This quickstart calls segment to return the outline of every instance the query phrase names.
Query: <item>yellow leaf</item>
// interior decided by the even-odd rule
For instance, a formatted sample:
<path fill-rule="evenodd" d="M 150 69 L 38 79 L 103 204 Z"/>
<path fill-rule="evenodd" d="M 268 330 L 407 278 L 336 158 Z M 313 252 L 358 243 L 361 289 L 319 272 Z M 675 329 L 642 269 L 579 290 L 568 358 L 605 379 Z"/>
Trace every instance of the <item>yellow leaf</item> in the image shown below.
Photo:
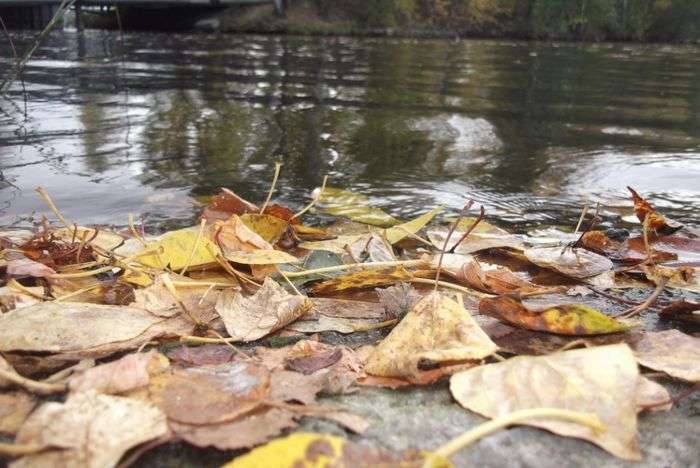
<path fill-rule="evenodd" d="M 316 283 L 308 288 L 309 292 L 315 294 L 323 294 L 347 290 L 372 288 L 377 286 L 390 285 L 401 281 L 405 281 L 411 279 L 412 275 L 402 267 L 391 267 L 389 268 L 384 268 L 365 270 L 351 273 L 326 280 Z"/>
<path fill-rule="evenodd" d="M 195 242 L 198 236 L 198 228 L 186 228 L 166 233 L 153 241 L 146 244 L 145 250 L 157 250 L 157 252 L 138 257 L 137 261 L 146 266 L 162 269 L 169 267 L 174 270 L 180 270 L 186 266 L 191 255 L 190 268 L 217 263 L 212 252 L 216 252 L 216 248 L 212 242 L 204 236 L 200 237 L 195 249 Z M 194 256 L 192 254 L 194 247 Z"/>
<path fill-rule="evenodd" d="M 245 251 L 229 252 L 224 256 L 228 260 L 236 263 L 252 265 L 263 265 L 287 263 L 295 263 L 300 261 L 299 259 L 285 252 L 278 250 L 264 249 L 247 252 Z"/>
<path fill-rule="evenodd" d="M 337 188 L 329 187 L 325 187 L 318 199 L 319 207 L 323 212 L 337 216 L 343 216 L 358 222 L 379 226 L 390 226 L 398 223 L 397 219 L 378 208 L 369 206 L 369 199 L 364 195 Z"/>
<path fill-rule="evenodd" d="M 430 468 L 448 468 L 453 466 L 446 458 L 424 451 L 411 450 L 401 453 L 395 454 L 382 450 L 355 444 L 340 437 L 326 434 L 315 433 L 297 432 L 286 437 L 274 440 L 239 457 L 226 464 L 221 468 L 257 468 L 264 467 L 287 468 L 324 468 L 334 466 L 359 467 L 382 466 L 426 466 Z"/>
<path fill-rule="evenodd" d="M 250 229 L 256 233 L 266 241 L 271 244 L 275 244 L 280 239 L 287 229 L 289 224 L 285 221 L 275 216 L 264 214 L 254 214 L 248 213 L 240 216 L 241 221 Z"/>
<path fill-rule="evenodd" d="M 412 220 L 387 229 L 385 231 L 385 237 L 389 243 L 394 244 L 410 234 L 414 234 L 424 227 L 426 225 L 439 213 L 444 209 L 442 207 L 438 207 Z"/>

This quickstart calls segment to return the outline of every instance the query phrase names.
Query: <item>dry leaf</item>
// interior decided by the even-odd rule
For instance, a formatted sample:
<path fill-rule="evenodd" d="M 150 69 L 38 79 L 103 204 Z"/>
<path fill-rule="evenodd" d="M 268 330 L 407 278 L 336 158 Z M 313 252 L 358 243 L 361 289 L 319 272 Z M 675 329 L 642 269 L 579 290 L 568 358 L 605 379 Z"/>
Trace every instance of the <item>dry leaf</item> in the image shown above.
<path fill-rule="evenodd" d="M 289 223 L 278 217 L 268 214 L 249 214 L 240 215 L 241 221 L 250 229 L 267 242 L 273 245 L 279 241 L 285 233 L 289 227 Z"/>
<path fill-rule="evenodd" d="M 127 355 L 117 360 L 91 368 L 73 375 L 69 381 L 69 388 L 71 392 L 94 390 L 99 393 L 112 394 L 124 393 L 148 385 L 151 376 L 164 371 L 169 367 L 168 359 L 163 355 L 154 351 L 150 351 L 146 353 L 136 353 Z"/>
<path fill-rule="evenodd" d="M 173 270 L 179 271 L 189 265 L 190 269 L 200 268 L 205 266 L 217 264 L 213 254 L 217 249 L 205 235 L 199 236 L 199 227 L 191 227 L 166 233 L 149 241 L 141 251 L 155 250 L 155 253 L 138 256 L 137 261 L 144 265 L 162 270 L 168 267 Z M 115 251 L 122 254 L 123 247 Z"/>
<path fill-rule="evenodd" d="M 700 303 L 691 301 L 683 300 L 672 301 L 670 304 L 662 308 L 659 312 L 659 317 L 669 319 L 685 320 L 686 321 L 700 323 L 700 314 L 697 312 L 700 311 Z"/>
<path fill-rule="evenodd" d="M 524 250 L 523 242 L 515 236 L 510 234 L 490 233 L 477 234 L 473 232 L 455 247 L 458 241 L 462 238 L 465 233 L 455 229 L 447 245 L 446 251 L 451 251 L 454 247 L 454 253 L 461 254 L 469 254 L 480 251 L 495 248 L 509 248 L 519 250 Z M 428 231 L 428 238 L 435 248 L 442 250 L 445 245 L 445 239 L 449 230 L 443 230 L 441 231 Z"/>
<path fill-rule="evenodd" d="M 361 238 L 362 238 L 362 235 L 340 235 L 335 238 L 326 240 L 306 242 L 299 243 L 299 247 L 308 250 L 319 250 L 331 252 L 340 255 L 346 253 L 346 247 Z"/>
<path fill-rule="evenodd" d="M 20 428 L 36 405 L 37 403 L 36 399 L 28 393 L 21 391 L 0 394 L 0 433 L 7 434 L 15 434 Z"/>
<path fill-rule="evenodd" d="M 221 468 L 249 468 L 270 467 L 283 468 L 312 467 L 380 467 L 421 466 L 430 454 L 423 451 L 409 451 L 399 454 L 393 454 L 384 450 L 353 443 L 339 437 L 325 434 L 298 432 L 286 437 L 272 441 L 241 456 L 226 464 Z M 451 463 L 443 457 L 432 456 L 427 468 L 448 468 L 452 467 Z"/>
<path fill-rule="evenodd" d="M 512 358 L 504 362 L 476 367 L 451 376 L 450 387 L 453 396 L 463 407 L 490 418 L 497 418 L 519 410 L 547 407 L 564 409 L 588 413 L 596 413 L 606 428 L 601 433 L 577 423 L 543 419 L 523 421 L 522 424 L 543 428 L 560 435 L 580 438 L 594 443 L 616 456 L 629 460 L 641 460 L 641 455 L 636 437 L 637 427 L 637 403 L 635 397 L 638 387 L 639 373 L 634 356 L 627 345 L 621 344 L 566 351 L 544 356 L 525 356 Z"/>
<path fill-rule="evenodd" d="M 400 267 L 378 268 L 357 271 L 326 280 L 318 282 L 307 288 L 308 292 L 312 294 L 328 294 L 342 291 L 373 288 L 379 286 L 390 285 L 401 281 L 405 281 L 412 278 L 411 273 L 399 266 Z"/>
<path fill-rule="evenodd" d="M 221 188 L 219 193 L 211 198 L 209 205 L 202 216 L 209 221 L 220 219 L 227 219 L 233 214 L 240 214 L 252 212 L 259 212 L 259 208 L 254 204 L 242 198 L 227 188 Z"/>
<path fill-rule="evenodd" d="M 205 345 L 192 347 L 188 346 L 181 346 L 167 351 L 167 356 L 174 364 L 178 364 L 184 366 L 192 366 L 215 365 L 234 361 L 236 353 L 230 346 L 226 345 L 205 344 Z"/>
<path fill-rule="evenodd" d="M 400 283 L 387 288 L 375 290 L 379 298 L 379 305 L 384 309 L 387 319 L 394 318 L 400 318 L 404 316 L 420 301 L 422 296 L 408 283 Z"/>
<path fill-rule="evenodd" d="M 676 330 L 666 330 L 668 331 L 646 333 L 640 340 L 633 345 L 635 357 L 641 365 L 655 370 L 664 372 L 675 378 L 695 383 L 700 382 L 700 338 L 696 338 Z"/>
<path fill-rule="evenodd" d="M 234 252 L 246 251 L 248 252 L 261 249 L 268 250 L 273 250 L 272 245 L 266 241 L 259 235 L 246 226 L 239 216 L 234 215 L 225 221 L 217 221 L 210 229 L 211 237 L 217 245 L 219 245 L 224 255 L 227 255 Z"/>
<path fill-rule="evenodd" d="M 50 402 L 46 403 L 33 412 L 17 434 L 16 444 L 35 444 L 47 447 L 48 450 L 21 458 L 11 464 L 13 468 L 57 466 L 74 466 L 102 468 L 115 466 L 126 451 L 143 443 L 165 435 L 168 431 L 165 415 L 157 408 L 149 403 L 128 398 L 103 395 L 92 392 L 81 392 L 69 396 L 65 403 Z"/>
<path fill-rule="evenodd" d="M 329 187 L 325 187 L 319 194 L 317 201 L 317 205 L 322 211 L 335 216 L 342 216 L 361 223 L 379 226 L 396 225 L 399 221 L 378 208 L 369 206 L 369 199 L 364 195 L 337 188 Z"/>
<path fill-rule="evenodd" d="M 457 272 L 456 279 L 461 282 L 476 290 L 491 294 L 504 294 L 518 291 L 522 292 L 538 289 L 535 285 L 521 278 L 516 275 L 506 267 L 498 266 L 485 267 L 476 260 L 465 262 Z"/>
<path fill-rule="evenodd" d="M 391 245 L 377 233 L 370 233 L 363 236 L 346 246 L 346 254 L 343 259 L 348 263 L 378 262 L 391 261 L 396 260 Z"/>
<path fill-rule="evenodd" d="M 365 367 L 366 372 L 375 376 L 401 378 L 420 383 L 426 370 L 432 370 L 444 363 L 472 365 L 495 352 L 497 347 L 479 327 L 468 312 L 460 304 L 445 296 L 435 292 L 420 301 L 402 320 L 383 341 L 379 343 L 369 357 Z"/>
<path fill-rule="evenodd" d="M 444 210 L 442 207 L 438 207 L 410 221 L 394 226 L 383 231 L 383 237 L 391 244 L 395 244 L 406 237 L 415 234 L 428 224 L 437 214 Z"/>
<path fill-rule="evenodd" d="M 554 270 L 566 276 L 578 279 L 589 278 L 603 273 L 612 270 L 614 264 L 607 258 L 584 249 L 574 249 L 558 247 L 542 247 L 538 248 L 525 249 L 524 253 L 528 260 L 538 266 Z"/>
<path fill-rule="evenodd" d="M 635 190 L 630 187 L 627 187 L 631 193 L 634 204 L 635 213 L 642 224 L 647 220 L 649 228 L 658 233 L 664 235 L 670 235 L 682 228 L 682 225 L 665 217 L 656 211 L 654 207 L 638 194 Z"/>
<path fill-rule="evenodd" d="M 31 277 L 49 277 L 52 275 L 56 274 L 56 271 L 42 263 L 35 261 L 23 256 L 19 256 L 18 258 L 7 259 L 6 272 L 9 277 L 14 277 L 18 278 L 30 276 Z"/>
<path fill-rule="evenodd" d="M 271 249 L 261 249 L 247 252 L 245 251 L 230 251 L 225 254 L 226 259 L 232 262 L 237 263 L 251 265 L 265 265 L 289 263 L 296 263 L 300 261 L 299 259 L 283 251 Z"/>
<path fill-rule="evenodd" d="M 223 320 L 227 331 L 231 337 L 238 341 L 253 341 L 281 328 L 302 316 L 312 307 L 311 301 L 306 297 L 291 294 L 269 277 L 264 280 L 263 286 L 253 295 L 246 298 L 239 292 L 227 291 L 220 296 L 216 304 L 216 310 Z"/>
<path fill-rule="evenodd" d="M 620 332 L 628 330 L 631 326 L 610 317 L 584 304 L 565 304 L 549 307 L 542 311 L 534 311 L 527 309 L 521 301 L 510 296 L 500 296 L 480 299 L 479 313 L 494 317 L 514 325 L 531 330 L 544 331 L 567 335 L 594 335 Z"/>

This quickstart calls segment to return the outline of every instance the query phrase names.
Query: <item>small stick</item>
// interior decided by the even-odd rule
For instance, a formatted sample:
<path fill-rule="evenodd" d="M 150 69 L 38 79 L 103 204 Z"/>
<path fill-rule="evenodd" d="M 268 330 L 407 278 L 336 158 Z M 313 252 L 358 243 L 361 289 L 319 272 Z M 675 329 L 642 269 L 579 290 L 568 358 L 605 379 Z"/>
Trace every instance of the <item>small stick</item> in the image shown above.
<path fill-rule="evenodd" d="M 70 229 L 70 225 L 58 209 L 51 198 L 47 191 L 41 186 L 36 188 L 36 192 L 42 197 L 49 207 L 60 221 L 64 224 L 66 228 Z"/>
<path fill-rule="evenodd" d="M 371 324 L 359 325 L 352 330 L 355 332 L 364 332 L 383 328 L 394 325 L 398 323 L 398 319 L 391 319 L 389 320 L 383 321 Z"/>
<path fill-rule="evenodd" d="M 445 241 L 441 250 L 435 277 L 435 287 L 434 291 L 437 292 L 439 278 L 441 270 L 443 258 L 445 253 L 450 239 L 457 225 L 461 219 L 470 209 L 474 202 L 473 200 L 469 200 L 465 205 L 460 212 L 458 217 L 450 227 L 446 236 Z"/>
<path fill-rule="evenodd" d="M 54 279 L 81 278 L 93 276 L 110 271 L 116 268 L 121 268 L 113 265 L 109 265 L 104 267 L 84 272 L 76 273 L 60 273 L 48 275 L 49 278 Z"/>
<path fill-rule="evenodd" d="M 453 283 L 443 281 L 424 278 L 414 278 L 409 281 L 414 283 L 435 285 L 462 292 L 473 296 L 479 298 L 494 297 L 494 295 L 482 293 Z"/>
<path fill-rule="evenodd" d="M 273 180 L 266 199 L 260 210 L 259 214 L 263 214 L 265 209 L 270 201 L 276 186 L 281 167 L 281 163 L 277 162 L 275 165 L 275 170 Z"/>
<path fill-rule="evenodd" d="M 274 265 L 277 271 L 286 281 L 293 290 L 294 290 L 296 294 L 300 296 L 305 297 L 297 288 L 291 281 L 285 273 L 280 269 L 278 265 Z"/>
<path fill-rule="evenodd" d="M 510 425 L 531 419 L 539 419 L 544 418 L 557 419 L 577 423 L 588 427 L 597 432 L 602 432 L 605 428 L 596 413 L 586 413 L 556 408 L 536 408 L 516 411 L 512 413 L 493 419 L 470 430 L 457 437 L 436 449 L 432 453 L 439 456 L 447 458 L 453 455 L 460 450 L 468 446 L 482 438 Z M 428 456 L 423 467 L 429 467 L 430 456 Z"/>
<path fill-rule="evenodd" d="M 18 374 L 14 369 L 0 368 L 0 378 L 7 380 L 23 388 L 32 393 L 41 395 L 45 395 L 66 392 L 66 384 L 50 383 L 35 381 L 24 377 Z"/>
<path fill-rule="evenodd" d="M 192 249 L 184 266 L 180 272 L 180 275 L 184 275 L 187 271 L 193 259 L 200 241 L 202 237 L 206 223 L 206 219 L 202 219 L 200 222 L 200 228 L 194 242 Z"/>
<path fill-rule="evenodd" d="M 597 294 L 612 300 L 622 303 L 637 306 L 641 304 L 638 302 L 629 300 L 613 295 L 606 292 L 598 289 L 590 285 L 584 283 L 584 286 L 588 289 Z"/>
<path fill-rule="evenodd" d="M 41 300 L 45 300 L 44 295 L 36 293 L 31 290 L 15 280 L 14 277 L 8 281 L 7 286 L 13 289 L 19 290 L 20 291 L 33 297 Z"/>
<path fill-rule="evenodd" d="M 321 197 L 327 183 L 328 175 L 325 175 L 320 190 L 316 196 L 312 200 L 308 205 L 298 212 L 289 219 L 292 220 L 299 217 L 305 213 L 315 205 Z"/>
<path fill-rule="evenodd" d="M 163 283 L 166 288 L 175 299 L 180 307 L 188 316 L 194 323 L 197 328 L 201 327 L 204 325 L 199 319 L 194 316 L 191 312 L 185 305 L 167 273 L 162 273 L 160 277 Z"/>
<path fill-rule="evenodd" d="M 643 302 L 637 306 L 624 311 L 615 317 L 621 317 L 628 318 L 637 315 L 652 305 L 665 288 L 669 280 L 669 277 L 662 276 L 659 281 L 656 288 L 650 296 Z"/>
<path fill-rule="evenodd" d="M 92 285 L 82 288 L 54 299 L 54 302 L 62 302 L 68 299 L 79 295 L 83 293 L 88 292 L 101 286 L 101 283 L 97 283 Z"/>
<path fill-rule="evenodd" d="M 0 456 L 11 457 L 19 457 L 34 454 L 48 449 L 47 445 L 31 444 L 23 444 L 0 442 Z"/>
<path fill-rule="evenodd" d="M 587 201 L 584 205 L 583 209 L 577 224 L 575 228 L 574 234 L 577 234 L 588 210 L 588 203 Z"/>
<path fill-rule="evenodd" d="M 148 247 L 146 242 L 143 238 L 138 232 L 135 227 L 134 222 L 133 214 L 129 212 L 128 217 L 128 226 L 131 233 L 133 237 L 139 241 L 144 247 Z"/>
<path fill-rule="evenodd" d="M 386 261 L 380 262 L 354 263 L 320 268 L 295 272 L 286 272 L 286 275 L 290 278 L 302 277 L 314 274 L 324 273 L 356 269 L 365 269 L 386 267 L 395 266 L 402 266 L 407 267 L 423 265 L 427 263 L 425 260 L 405 260 L 403 261 Z"/>
<path fill-rule="evenodd" d="M 480 222 L 484 219 L 485 214 L 485 210 L 482 204 L 480 209 L 480 213 L 478 217 L 470 227 L 464 234 L 450 250 L 449 253 L 454 253 L 456 247 L 468 237 L 473 231 Z"/>

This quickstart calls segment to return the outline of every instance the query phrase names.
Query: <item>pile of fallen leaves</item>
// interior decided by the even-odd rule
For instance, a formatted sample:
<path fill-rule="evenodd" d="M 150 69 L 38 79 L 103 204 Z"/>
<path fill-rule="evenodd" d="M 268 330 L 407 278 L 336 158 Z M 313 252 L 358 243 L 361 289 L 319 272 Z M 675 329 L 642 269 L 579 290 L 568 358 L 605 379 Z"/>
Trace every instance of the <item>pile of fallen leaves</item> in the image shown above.
<path fill-rule="evenodd" d="M 404 223 L 373 207 L 365 196 L 323 185 L 307 208 L 297 213 L 268 200 L 260 207 L 225 189 L 210 199 L 198 226 L 151 237 L 131 221 L 124 232 L 69 224 L 43 189 L 38 189 L 59 221 L 54 226 L 45 219 L 33 230 L 5 230 L 0 236 L 0 431 L 7 436 L 0 444 L 0 455 L 12 459 L 11 466 L 126 466 L 160 444 L 179 442 L 222 450 L 252 450 L 234 459 L 229 466 L 291 466 L 304 461 L 341 466 L 449 466 L 449 456 L 478 438 L 509 424 L 525 424 L 589 441 L 623 460 L 640 460 L 636 421 L 639 412 L 668 410 L 675 401 L 665 388 L 639 370 L 652 369 L 654 378 L 669 378 L 696 385 L 700 382 L 700 339 L 675 329 L 698 326 L 700 242 L 691 231 L 664 217 L 630 188 L 639 225 L 637 230 L 597 229 L 601 217 L 584 212 L 575 233 L 550 229 L 517 236 L 488 223 L 483 208 L 477 217 L 469 217 L 470 202 L 456 218 L 442 219 L 440 207 Z M 427 384 L 448 378 L 457 411 L 470 410 L 493 420 L 444 446 L 397 453 L 334 436 L 294 431 L 302 418 L 323 418 L 359 435 L 370 425 L 362 415 L 317 402 L 318 395 L 346 394 L 364 386 L 402 387 Z M 303 223 L 309 209 L 338 217 L 332 225 L 316 228 Z M 341 334 L 356 334 L 355 347 L 337 345 Z M 664 324 L 665 331 L 650 331 L 647 318 Z"/>

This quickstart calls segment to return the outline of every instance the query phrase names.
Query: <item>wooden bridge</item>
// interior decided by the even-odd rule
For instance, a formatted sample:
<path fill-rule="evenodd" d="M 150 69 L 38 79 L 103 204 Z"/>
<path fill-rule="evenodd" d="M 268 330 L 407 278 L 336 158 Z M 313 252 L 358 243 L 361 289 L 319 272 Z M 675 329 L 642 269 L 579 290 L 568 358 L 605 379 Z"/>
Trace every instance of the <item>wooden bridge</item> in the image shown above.
<path fill-rule="evenodd" d="M 162 8 L 218 8 L 241 5 L 273 4 L 278 14 L 283 15 L 285 6 L 291 0 L 76 0 L 74 7 L 76 14 L 76 22 L 79 27 L 83 23 L 79 20 L 82 7 L 109 7 Z M 8 25 L 19 24 L 25 27 L 41 28 L 49 22 L 62 0 L 0 0 L 0 16 Z"/>

